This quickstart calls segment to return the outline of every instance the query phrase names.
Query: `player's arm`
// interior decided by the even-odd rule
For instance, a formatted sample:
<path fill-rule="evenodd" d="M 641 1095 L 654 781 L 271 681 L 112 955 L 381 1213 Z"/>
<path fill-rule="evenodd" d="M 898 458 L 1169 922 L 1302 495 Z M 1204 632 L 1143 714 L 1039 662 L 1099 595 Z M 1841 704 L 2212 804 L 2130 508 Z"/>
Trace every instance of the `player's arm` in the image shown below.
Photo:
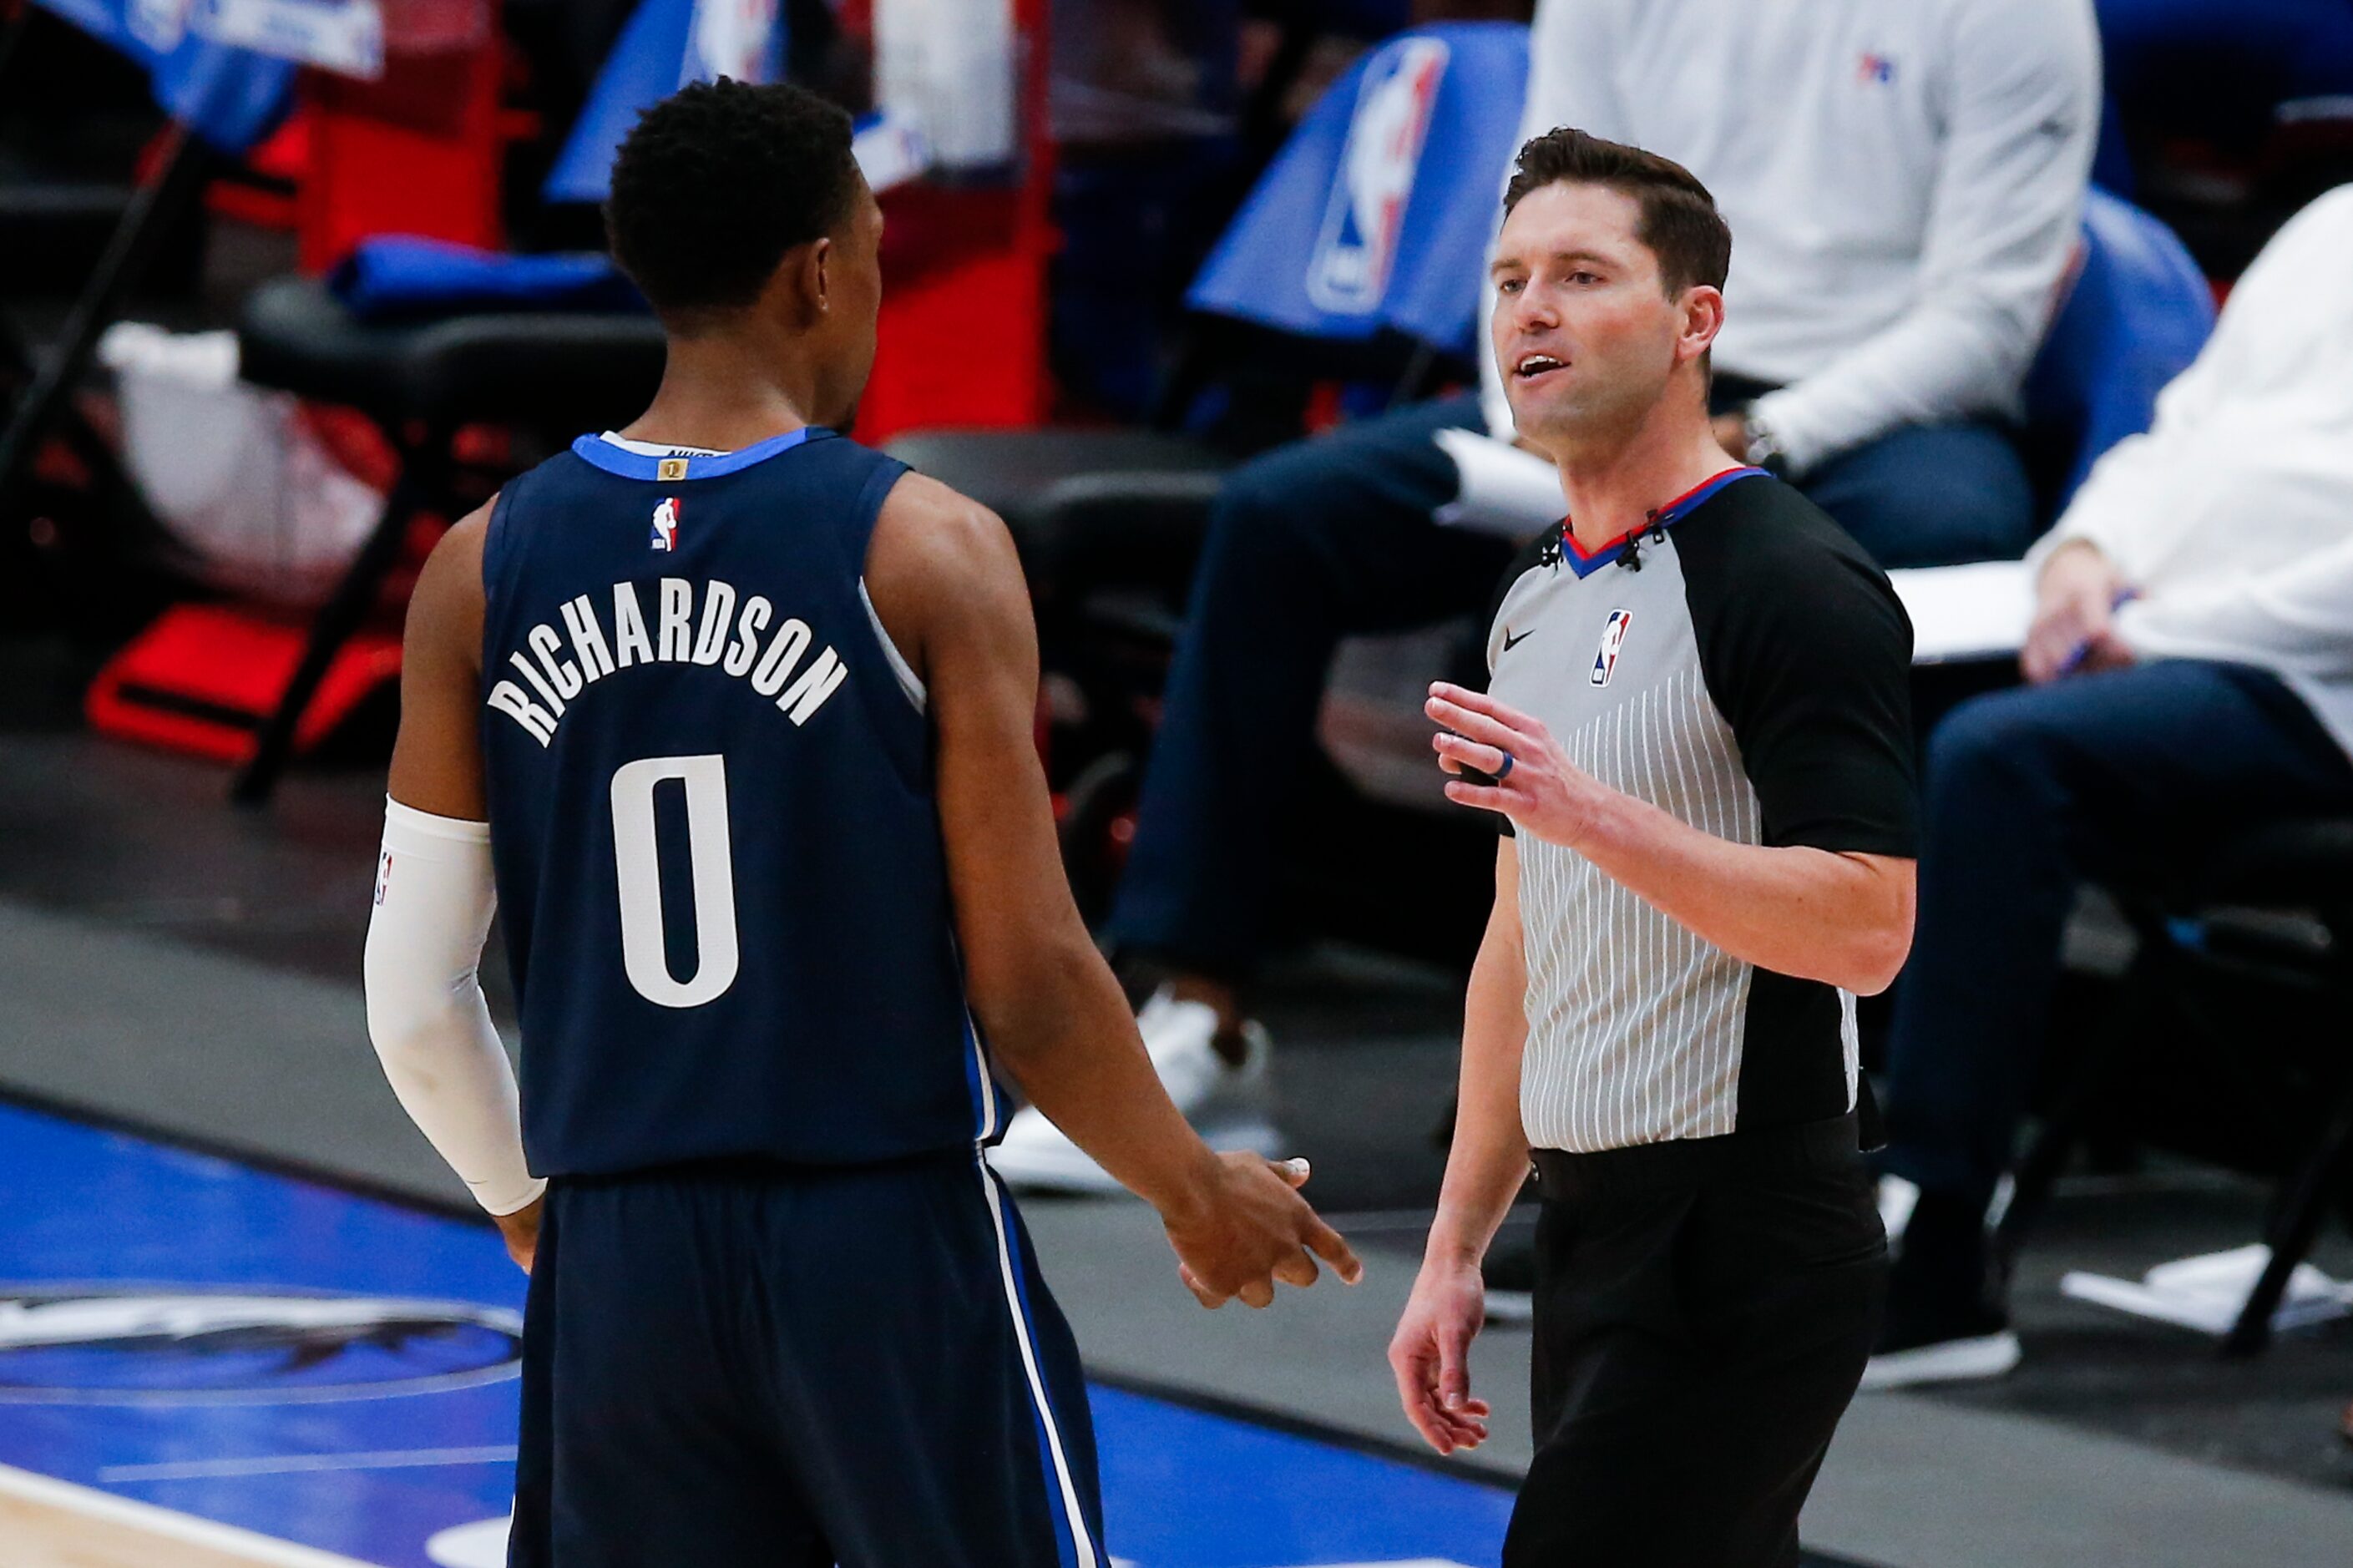
<path fill-rule="evenodd" d="M 1049 794 L 1033 738 L 1039 669 L 1032 610 L 1011 539 L 996 515 L 932 480 L 910 475 L 886 501 L 868 555 L 867 585 L 884 626 L 923 679 L 936 741 L 937 795 L 969 997 L 996 1056 L 1040 1110 L 1113 1176 L 1159 1209 L 1192 1289 L 1209 1306 L 1235 1294 L 1257 1307 L 1271 1300 L 1273 1279 L 1305 1286 L 1316 1277 L 1311 1247 L 1353 1281 L 1361 1269 L 1345 1245 L 1293 1190 L 1305 1173 L 1250 1155 L 1215 1155 L 1193 1131 L 1158 1083 L 1123 994 L 1083 926 L 1061 868 Z"/>
<path fill-rule="evenodd" d="M 1468 986 L 1455 1127 L 1439 1205 L 1419 1274 L 1388 1352 L 1405 1413 L 1419 1431 L 1441 1454 L 1475 1447 L 1486 1437 L 1487 1404 L 1470 1397 L 1468 1347 L 1484 1321 L 1482 1261 L 1528 1171 L 1529 1150 L 1518 1107 L 1525 1032 L 1526 975 L 1519 910 L 1516 845 L 1504 837 L 1497 858 L 1495 900 Z"/>
<path fill-rule="evenodd" d="M 364 962 L 368 1028 L 384 1069 L 404 1109 L 499 1225 L 517 1262 L 530 1268 L 544 1184 L 532 1176 L 523 1157 L 514 1076 L 488 1013 L 476 970 L 495 906 L 478 725 L 480 647 L 484 604 L 480 574 L 487 508 L 453 527 L 431 553 L 411 602 L 404 640 L 401 721 L 389 777 L 386 824 Z"/>

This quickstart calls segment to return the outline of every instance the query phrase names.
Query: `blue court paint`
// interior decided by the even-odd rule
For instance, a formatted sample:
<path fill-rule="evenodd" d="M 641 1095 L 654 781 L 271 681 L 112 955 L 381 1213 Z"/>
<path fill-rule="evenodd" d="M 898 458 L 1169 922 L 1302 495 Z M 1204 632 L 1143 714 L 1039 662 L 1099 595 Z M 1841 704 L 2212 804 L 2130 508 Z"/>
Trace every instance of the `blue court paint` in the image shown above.
<path fill-rule="evenodd" d="M 1406 1463 L 1096 1384 L 1090 1393 L 1101 1439 L 1107 1529 L 1113 1552 L 1149 1568 L 1268 1568 L 1274 1564 L 1383 1563 L 1437 1558 L 1479 1568 L 1496 1563 L 1512 1501 L 1511 1493 Z"/>
<path fill-rule="evenodd" d="M 0 1103 L 0 1462 L 395 1568 L 436 1568 L 425 1547 L 435 1533 L 504 1513 L 511 1494 L 517 1402 L 509 1337 L 524 1285 L 489 1229 Z M 1436 1559 L 1482 1568 L 1495 1563 L 1510 1499 L 1499 1489 L 1118 1389 L 1094 1389 L 1111 1552 L 1145 1568 L 1268 1568 Z"/>

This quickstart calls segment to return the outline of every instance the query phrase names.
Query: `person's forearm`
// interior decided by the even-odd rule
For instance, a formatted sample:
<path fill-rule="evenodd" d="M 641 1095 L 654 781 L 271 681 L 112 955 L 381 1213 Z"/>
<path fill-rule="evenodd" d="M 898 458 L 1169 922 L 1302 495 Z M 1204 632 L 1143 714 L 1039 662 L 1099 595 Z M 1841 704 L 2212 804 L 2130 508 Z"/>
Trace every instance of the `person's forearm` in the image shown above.
<path fill-rule="evenodd" d="M 1825 982 L 1861 994 L 1875 994 L 1892 982 L 1909 949 L 1912 922 L 1910 889 L 1888 873 L 1858 858 L 1809 847 L 1767 847 L 1736 844 L 1704 832 L 1643 801 L 1612 791 L 1594 812 L 1589 830 L 1575 847 L 1597 868 L 1701 937 L 1736 957 L 1773 972 Z"/>
<path fill-rule="evenodd" d="M 1203 1197 L 1216 1158 L 1171 1102 L 1140 1042 L 1133 1013 L 1107 965 L 1082 931 L 1064 940 L 1041 942 L 1030 950 L 1019 972 L 974 987 L 973 1003 L 996 1058 L 1041 1112 L 1117 1180 L 1166 1215 L 1185 1213 Z"/>
<path fill-rule="evenodd" d="M 1925 424 L 2005 413 L 2015 397 L 2018 371 L 2013 343 L 1955 312 L 1918 310 L 1806 377 L 1757 399 L 1754 414 L 1772 433 L 1791 475 L 1803 476 L 1825 462 L 1906 424 Z"/>
<path fill-rule="evenodd" d="M 388 798 L 375 900 L 364 945 L 363 963 L 367 1026 L 386 1079 L 410 1118 L 489 1213 L 507 1215 L 534 1201 L 546 1185 L 529 1172 L 520 1132 L 517 1087 L 510 1063 L 491 1020 L 476 973 L 495 904 L 488 824 L 427 814 Z"/>
<path fill-rule="evenodd" d="M 1472 973 L 1467 997 L 1455 1126 L 1439 1205 L 1426 1249 L 1429 1258 L 1473 1264 L 1479 1262 L 1525 1179 L 1530 1154 L 1519 1109 L 1521 1068 L 1525 1038 L 1525 970 L 1515 930 L 1500 932 L 1493 922 Z M 1508 915 L 1514 929 L 1518 919 L 1515 907 Z"/>

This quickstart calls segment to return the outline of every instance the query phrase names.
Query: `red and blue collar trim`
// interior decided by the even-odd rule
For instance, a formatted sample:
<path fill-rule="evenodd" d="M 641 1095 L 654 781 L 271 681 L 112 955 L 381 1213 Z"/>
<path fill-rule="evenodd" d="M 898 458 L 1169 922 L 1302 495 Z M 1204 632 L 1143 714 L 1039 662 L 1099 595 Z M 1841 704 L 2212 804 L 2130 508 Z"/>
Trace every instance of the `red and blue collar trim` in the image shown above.
<path fill-rule="evenodd" d="M 1588 554 L 1578 545 L 1567 520 L 1558 524 L 1562 558 L 1581 579 L 1621 558 L 1641 535 L 1673 525 L 1710 500 L 1722 489 L 1740 480 L 1767 475 L 1767 469 L 1749 466 L 1738 466 L 1722 471 L 1659 508 L 1641 525 Z"/>

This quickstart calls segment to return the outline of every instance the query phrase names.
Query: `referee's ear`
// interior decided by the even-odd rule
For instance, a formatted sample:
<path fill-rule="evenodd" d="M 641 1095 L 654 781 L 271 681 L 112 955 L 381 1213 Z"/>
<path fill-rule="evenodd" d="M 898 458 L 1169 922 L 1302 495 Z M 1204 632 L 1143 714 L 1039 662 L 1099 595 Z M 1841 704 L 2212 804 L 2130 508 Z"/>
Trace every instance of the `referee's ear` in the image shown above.
<path fill-rule="evenodd" d="M 1695 283 L 1682 290 L 1677 301 L 1682 319 L 1676 349 L 1677 364 L 1697 361 L 1705 371 L 1707 356 L 1725 321 L 1725 304 L 1722 289 L 1705 283 Z"/>

